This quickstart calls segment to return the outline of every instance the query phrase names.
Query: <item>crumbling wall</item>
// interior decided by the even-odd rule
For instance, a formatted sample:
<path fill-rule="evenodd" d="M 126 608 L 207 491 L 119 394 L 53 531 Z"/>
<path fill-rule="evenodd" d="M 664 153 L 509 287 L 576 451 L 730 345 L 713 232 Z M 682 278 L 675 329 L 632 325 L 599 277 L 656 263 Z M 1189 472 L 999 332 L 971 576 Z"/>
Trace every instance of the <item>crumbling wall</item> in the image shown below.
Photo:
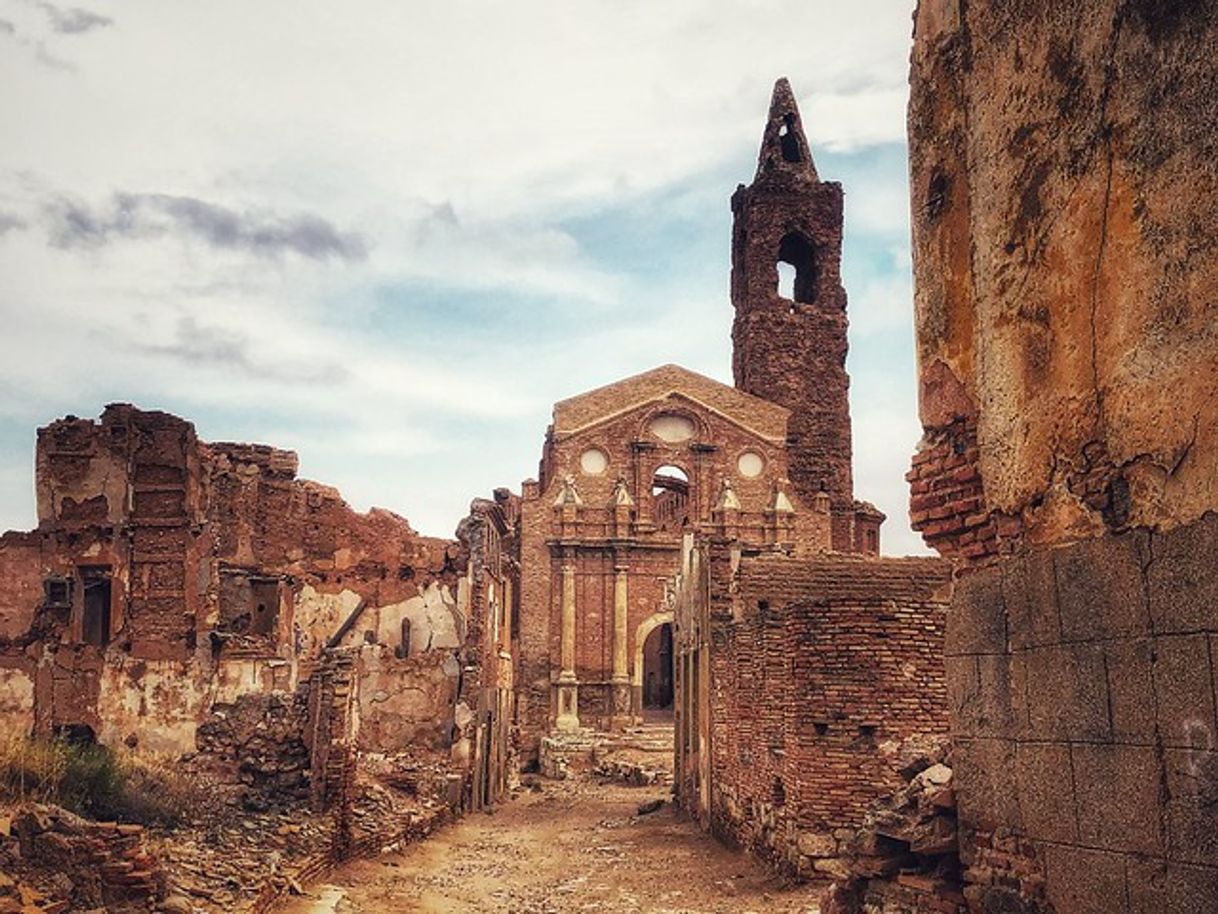
<path fill-rule="evenodd" d="M 387 511 L 354 512 L 332 488 L 296 478 L 297 455 L 261 445 L 199 443 L 190 422 L 121 404 L 107 407 L 97 422 L 68 417 L 39 430 L 36 464 L 40 527 L 36 533 L 4 535 L 0 547 L 0 697 L 13 730 L 47 735 L 82 726 L 112 748 L 175 756 L 195 750 L 196 730 L 217 705 L 233 705 L 248 693 L 294 694 L 329 645 L 380 643 L 390 652 L 401 650 L 405 622 L 413 632 L 410 654 L 456 650 L 466 632 L 457 594 L 459 573 L 455 543 L 418 536 L 404 519 Z M 429 717 L 452 719 L 452 695 L 436 695 Z M 446 740 L 451 724 L 437 725 L 429 740 Z"/>
<path fill-rule="evenodd" d="M 392 649 L 382 645 L 364 645 L 359 650 L 357 666 L 357 744 L 360 749 L 384 752 L 399 752 L 414 747 L 448 750 L 453 738 L 453 726 L 461 668 L 455 651 L 433 650 L 407 658 L 396 657 Z"/>
<path fill-rule="evenodd" d="M 1210 3 L 1097 0 L 1075 3 L 970 4 L 923 0 L 917 12 L 909 118 L 921 417 L 926 433 L 912 472 L 911 516 L 929 544 L 958 559 L 959 581 L 948 624 L 948 673 L 962 842 L 970 904 L 981 912 L 1199 911 L 1218 908 L 1218 849 L 1211 829 L 1218 786 L 1214 685 L 1218 476 L 1218 94 L 1218 20 Z"/>
<path fill-rule="evenodd" d="M 458 538 L 467 554 L 463 591 L 467 596 L 467 635 L 462 651 L 453 747 L 454 760 L 467 762 L 471 774 L 469 808 L 479 809 L 499 803 L 506 797 L 518 767 L 515 735 L 515 680 L 521 584 L 520 542 L 521 498 L 503 487 L 494 491 L 492 500 L 474 499 L 468 516 L 458 525 Z"/>
<path fill-rule="evenodd" d="M 680 587 L 678 614 L 678 793 L 681 804 L 725 840 L 749 848 L 793 873 L 834 875 L 844 871 L 846 844 L 872 802 L 900 784 L 885 749 L 912 736 L 945 734 L 947 727 L 942 642 L 950 572 L 946 563 L 930 559 L 863 559 L 839 555 L 804 560 L 777 554 L 732 557 L 730 544 L 711 544 L 708 555 L 686 565 L 689 573 L 707 575 L 707 586 Z M 688 605 L 690 599 L 705 601 L 702 607 Z"/>
<path fill-rule="evenodd" d="M 984 518 L 997 512 L 1018 520 L 1003 537 L 1047 544 L 1133 526 L 1172 526 L 1198 519 L 1218 498 L 1218 334 L 1215 323 L 1218 259 L 1215 119 L 1214 10 L 1205 2 L 1164 3 L 1090 0 L 1065 7 L 1049 2 L 966 6 L 951 0 L 924 0 L 918 11 L 909 117 L 922 418 L 930 451 L 947 441 L 965 463 L 940 469 L 964 482 L 969 467 L 984 484 L 984 506 L 966 502 L 950 515 L 962 531 L 984 528 Z M 948 530 L 933 513 L 923 521 L 932 544 L 942 547 Z"/>

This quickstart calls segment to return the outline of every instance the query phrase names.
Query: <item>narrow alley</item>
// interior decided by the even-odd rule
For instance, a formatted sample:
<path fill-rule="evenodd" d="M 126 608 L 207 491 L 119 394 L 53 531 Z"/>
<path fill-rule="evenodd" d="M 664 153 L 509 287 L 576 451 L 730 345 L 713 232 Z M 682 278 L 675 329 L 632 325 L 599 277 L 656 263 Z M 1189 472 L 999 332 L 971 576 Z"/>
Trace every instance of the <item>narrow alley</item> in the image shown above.
<path fill-rule="evenodd" d="M 540 792 L 526 791 L 491 814 L 471 816 L 404 851 L 350 864 L 281 909 L 286 914 L 484 914 L 564 914 L 568 912 L 624 914 L 815 914 L 817 887 L 787 885 L 748 856 L 724 848 L 671 808 L 665 787 L 633 788 L 580 780 L 544 781 Z M 639 806 L 664 796 L 666 801 L 659 811 L 640 816 Z"/>

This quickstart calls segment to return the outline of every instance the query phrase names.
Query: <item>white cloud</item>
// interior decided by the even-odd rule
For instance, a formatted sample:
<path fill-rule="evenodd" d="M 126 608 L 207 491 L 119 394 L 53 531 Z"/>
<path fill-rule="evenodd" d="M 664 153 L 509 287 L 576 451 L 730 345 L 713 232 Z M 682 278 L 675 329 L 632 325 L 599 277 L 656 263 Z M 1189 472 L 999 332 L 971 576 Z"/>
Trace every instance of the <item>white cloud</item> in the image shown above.
<path fill-rule="evenodd" d="M 385 503 L 428 532 L 448 533 L 470 496 L 533 473 L 551 402 L 584 387 L 667 360 L 728 378 L 727 235 L 717 285 L 638 278 L 636 267 L 584 249 L 562 223 L 617 207 L 652 206 L 659 192 L 755 154 L 773 79 L 787 75 L 800 95 L 814 147 L 844 152 L 901 139 L 912 0 L 859 0 L 847 7 L 782 0 L 646 3 L 641 0 L 418 4 L 378 0 L 345 6 L 311 0 L 177 4 L 146 0 L 53 7 L 31 0 L 0 0 L 0 84 L 21 88 L 0 95 L 0 369 L 1 413 L 34 426 L 66 411 L 93 416 L 107 399 L 122 398 L 200 418 L 201 433 L 214 438 L 253 437 L 301 449 L 303 471 L 340 486 L 355 504 Z M 899 178 L 847 187 L 848 217 L 856 231 L 901 232 L 905 202 Z M 896 325 L 909 289 L 898 280 L 876 276 L 851 289 L 856 335 Z M 463 294 L 505 301 L 495 334 L 444 315 L 445 302 Z M 0 527 L 29 525 L 14 501 L 0 500 Z M 0 484 L 27 478 L 27 463 L 0 465 Z M 699 191 L 671 198 L 670 205 L 698 212 Z M 410 300 L 388 306 L 379 298 L 387 288 Z M 631 323 L 620 316 L 651 310 L 652 320 Z M 528 311 L 532 301 L 548 302 L 545 315 Z"/>

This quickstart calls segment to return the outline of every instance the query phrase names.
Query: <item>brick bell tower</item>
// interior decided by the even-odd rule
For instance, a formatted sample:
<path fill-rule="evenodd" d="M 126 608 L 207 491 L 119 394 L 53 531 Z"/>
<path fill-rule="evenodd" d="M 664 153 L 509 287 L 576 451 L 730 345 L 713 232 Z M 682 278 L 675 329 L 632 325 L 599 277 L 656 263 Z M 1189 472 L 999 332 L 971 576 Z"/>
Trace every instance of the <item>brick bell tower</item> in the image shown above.
<path fill-rule="evenodd" d="M 832 544 L 834 551 L 855 552 L 851 422 L 848 402 L 846 294 L 840 276 L 844 197 L 839 182 L 820 182 L 801 123 L 800 114 L 788 81 L 784 77 L 775 84 L 754 182 L 738 188 L 731 200 L 733 216 L 731 295 L 735 311 L 733 327 L 733 366 L 735 387 L 791 409 L 788 443 L 791 485 L 806 506 L 821 491 L 828 493 L 832 508 Z"/>

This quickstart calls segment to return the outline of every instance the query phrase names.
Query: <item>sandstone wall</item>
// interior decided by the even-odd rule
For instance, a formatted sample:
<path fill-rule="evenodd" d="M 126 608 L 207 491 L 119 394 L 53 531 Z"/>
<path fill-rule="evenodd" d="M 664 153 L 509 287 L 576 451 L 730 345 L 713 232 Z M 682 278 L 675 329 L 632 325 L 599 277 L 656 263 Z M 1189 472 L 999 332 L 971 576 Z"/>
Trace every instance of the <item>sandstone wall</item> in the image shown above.
<path fill-rule="evenodd" d="M 1218 139 L 1213 46 L 1218 30 L 1212 3 L 1099 0 L 978 4 L 923 0 L 917 14 L 909 119 L 921 413 L 930 449 L 947 441 L 984 480 L 984 510 L 967 501 L 950 514 L 954 528 L 918 512 L 930 504 L 915 502 L 915 518 L 935 546 L 948 546 L 994 511 L 1019 520 L 1005 536 L 1044 544 L 1136 525 L 1167 527 L 1195 520 L 1218 501 L 1218 237 Z M 942 469 L 964 482 L 965 470 L 950 464 Z"/>
<path fill-rule="evenodd" d="M 974 3 L 922 0 L 916 18 L 909 120 L 921 416 L 926 433 L 911 474 L 911 518 L 929 544 L 960 561 L 948 632 L 948 675 L 967 890 L 974 911 L 1183 912 L 1218 909 L 1218 850 L 1211 836 L 1218 781 L 1213 679 L 1218 621 L 1215 509 L 1218 505 L 1218 131 L 1218 10 L 1207 0 Z"/>

